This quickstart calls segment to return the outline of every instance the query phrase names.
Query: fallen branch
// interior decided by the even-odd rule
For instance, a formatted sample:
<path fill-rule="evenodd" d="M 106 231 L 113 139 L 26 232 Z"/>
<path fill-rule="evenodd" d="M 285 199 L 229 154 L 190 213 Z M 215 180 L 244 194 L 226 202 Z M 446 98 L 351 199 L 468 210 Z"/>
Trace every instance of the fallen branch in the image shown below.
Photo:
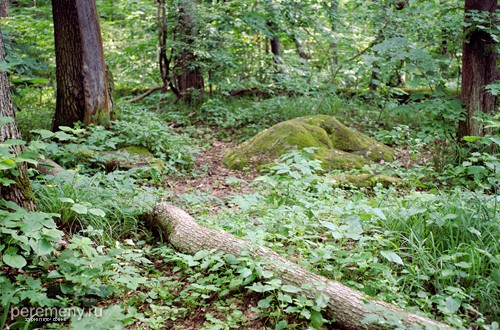
<path fill-rule="evenodd" d="M 156 92 L 162 90 L 163 87 L 162 86 L 159 86 L 152 88 L 146 92 L 136 97 L 126 101 L 128 103 L 133 103 L 139 101 Z"/>
<path fill-rule="evenodd" d="M 280 279 L 284 285 L 293 285 L 299 287 L 307 284 L 314 288 L 309 290 L 303 289 L 309 298 L 313 298 L 318 294 L 326 295 L 329 299 L 325 312 L 328 317 L 334 319 L 337 327 L 344 329 L 380 329 L 385 325 L 373 324 L 366 324 L 362 321 L 369 315 L 376 315 L 380 318 L 393 320 L 396 316 L 401 324 L 409 328 L 418 326 L 427 329 L 450 328 L 446 325 L 419 315 L 407 312 L 391 304 L 376 300 L 340 283 L 315 274 L 284 258 L 270 249 L 247 242 L 225 232 L 208 229 L 197 224 L 193 218 L 183 210 L 165 203 L 160 203 L 155 208 L 152 215 L 152 223 L 159 228 L 173 247 L 184 253 L 193 254 L 201 250 L 217 250 L 224 253 L 240 256 L 242 251 L 250 251 L 252 258 L 259 258 L 263 261 L 269 263 L 269 267 L 274 273 L 276 278 Z"/>

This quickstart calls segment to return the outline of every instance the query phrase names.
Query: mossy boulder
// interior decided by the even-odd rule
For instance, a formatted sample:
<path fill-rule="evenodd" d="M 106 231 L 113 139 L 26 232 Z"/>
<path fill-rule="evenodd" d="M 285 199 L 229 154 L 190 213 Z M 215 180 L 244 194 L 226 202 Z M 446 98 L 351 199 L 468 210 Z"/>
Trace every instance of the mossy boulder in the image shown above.
<path fill-rule="evenodd" d="M 118 169 L 128 170 L 133 168 L 146 167 L 155 167 L 160 169 L 164 169 L 165 165 L 163 161 L 154 157 L 152 153 L 146 148 L 139 146 L 130 146 L 114 151 L 109 151 L 101 152 L 100 155 L 104 161 L 107 171 L 111 171 Z"/>
<path fill-rule="evenodd" d="M 296 118 L 276 125 L 259 133 L 236 148 L 229 151 L 224 158 L 224 163 L 228 168 L 240 170 L 248 166 L 258 166 L 271 163 L 279 158 L 281 154 L 294 148 L 301 149 L 312 147 L 317 148 L 316 157 L 321 160 L 327 169 L 346 169 L 359 168 L 371 162 L 392 161 L 394 156 L 394 151 L 390 148 L 361 133 L 348 128 L 334 117 L 325 115 L 316 115 Z"/>
<path fill-rule="evenodd" d="M 386 188 L 392 185 L 400 184 L 402 180 L 398 178 L 384 175 L 380 175 L 364 174 L 356 175 L 342 174 L 340 175 L 332 175 L 331 177 L 335 182 L 334 187 L 345 186 L 351 186 L 359 188 L 372 188 L 379 184 Z"/>

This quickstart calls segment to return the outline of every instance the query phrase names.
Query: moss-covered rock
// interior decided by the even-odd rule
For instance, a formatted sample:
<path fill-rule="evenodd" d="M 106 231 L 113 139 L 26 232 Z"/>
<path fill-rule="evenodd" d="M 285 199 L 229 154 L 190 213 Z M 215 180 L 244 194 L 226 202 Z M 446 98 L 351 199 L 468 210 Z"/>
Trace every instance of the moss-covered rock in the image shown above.
<path fill-rule="evenodd" d="M 145 167 L 156 167 L 160 169 L 164 169 L 165 165 L 163 161 L 154 157 L 148 149 L 140 146 L 130 146 L 114 151 L 106 151 L 101 153 L 100 155 L 104 161 L 107 171 L 111 171 L 117 169 L 122 169 L 126 170 L 134 168 Z"/>
<path fill-rule="evenodd" d="M 400 183 L 402 180 L 398 178 L 384 175 L 380 175 L 364 174 L 356 175 L 343 174 L 339 175 L 334 175 L 330 177 L 335 180 L 335 186 L 353 186 L 359 188 L 373 188 L 379 183 L 384 187 L 388 187 Z"/>
<path fill-rule="evenodd" d="M 337 169 L 346 169 L 359 168 L 371 161 L 392 161 L 394 153 L 392 149 L 359 132 L 349 129 L 333 117 L 324 115 L 316 115 L 297 118 L 280 123 L 259 133 L 236 148 L 229 151 L 224 159 L 224 163 L 228 168 L 240 170 L 250 165 L 257 166 L 270 163 L 278 159 L 281 154 L 293 148 L 302 149 L 310 147 L 317 147 L 316 157 L 321 160 L 326 168 Z"/>

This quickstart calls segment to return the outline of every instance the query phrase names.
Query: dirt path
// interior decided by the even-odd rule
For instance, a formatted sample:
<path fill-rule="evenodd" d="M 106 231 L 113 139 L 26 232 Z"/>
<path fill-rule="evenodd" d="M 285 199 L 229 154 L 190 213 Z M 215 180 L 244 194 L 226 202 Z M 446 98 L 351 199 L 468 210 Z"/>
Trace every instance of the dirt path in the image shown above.
<path fill-rule="evenodd" d="M 222 199 L 228 196 L 244 192 L 248 190 L 248 186 L 258 174 L 256 170 L 252 170 L 246 172 L 230 170 L 223 165 L 222 161 L 224 156 L 228 150 L 237 144 L 230 142 L 214 141 L 211 148 L 203 151 L 197 158 L 195 162 L 195 172 L 199 172 L 199 175 L 184 177 L 169 178 L 165 184 L 167 188 L 173 192 L 177 197 L 186 193 L 201 192 Z M 230 184 L 226 181 L 229 177 L 233 181 L 242 180 L 239 184 Z"/>

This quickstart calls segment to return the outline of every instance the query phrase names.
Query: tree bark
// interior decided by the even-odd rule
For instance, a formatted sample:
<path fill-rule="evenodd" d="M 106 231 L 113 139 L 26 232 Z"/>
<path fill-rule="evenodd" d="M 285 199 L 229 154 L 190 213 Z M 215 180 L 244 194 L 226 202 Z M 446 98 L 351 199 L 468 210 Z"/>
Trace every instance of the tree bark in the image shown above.
<path fill-rule="evenodd" d="M 295 36 L 294 34 L 294 38 L 293 38 L 297 54 L 300 57 L 304 60 L 308 60 L 311 59 L 311 56 L 304 51 L 303 46 L 301 41 L 296 34 Z"/>
<path fill-rule="evenodd" d="M 197 59 L 192 48 L 195 41 L 195 37 L 197 33 L 195 17 L 195 1 L 189 0 L 181 0 L 179 3 L 179 13 L 177 29 L 177 38 L 182 44 L 174 59 L 175 63 L 174 73 L 178 92 L 178 99 L 190 103 L 193 101 L 194 93 L 204 94 L 204 82 L 201 70 L 196 63 Z"/>
<path fill-rule="evenodd" d="M 272 35 L 269 39 L 270 50 L 274 57 L 273 58 L 274 63 L 277 64 L 281 63 L 281 45 L 278 37 L 276 32 L 277 28 L 276 29 L 276 24 L 270 21 L 266 23 Z"/>
<path fill-rule="evenodd" d="M 333 13 L 332 16 L 332 34 L 336 34 L 338 26 L 337 22 L 336 21 L 338 18 L 337 14 L 338 10 L 338 6 L 339 4 L 338 0 L 332 0 L 331 3 L 331 9 Z M 338 64 L 338 45 L 336 41 L 336 36 L 333 36 L 333 40 L 331 43 L 332 57 L 332 61 L 335 66 L 339 65 Z"/>
<path fill-rule="evenodd" d="M 460 142 L 464 136 L 483 136 L 485 132 L 482 123 L 474 117 L 481 112 L 492 115 L 495 110 L 496 102 L 496 97 L 484 89 L 484 86 L 491 83 L 500 78 L 499 70 L 496 66 L 496 46 L 495 42 L 489 33 L 476 28 L 473 25 L 464 29 L 466 37 L 462 46 L 463 50 L 462 63 L 462 91 L 461 96 L 465 106 L 465 119 L 459 122 L 458 132 L 457 136 Z M 465 9 L 466 21 L 469 12 L 473 11 L 488 12 L 492 15 L 498 7 L 498 0 L 465 0 Z"/>
<path fill-rule="evenodd" d="M 0 18 L 4 17 L 8 17 L 9 15 L 9 5 L 7 0 L 0 0 Z"/>
<path fill-rule="evenodd" d="M 281 57 L 281 51 L 279 39 L 275 36 L 271 38 L 270 37 L 270 42 L 271 50 L 272 54 L 277 58 Z"/>
<path fill-rule="evenodd" d="M 112 104 L 109 99 L 108 84 L 104 59 L 101 35 L 95 0 L 52 0 L 56 57 L 57 98 L 55 115 L 53 120 L 52 129 L 56 130 L 61 126 L 73 126 L 76 122 L 81 121 L 86 125 L 92 123 L 108 126 L 111 118 Z"/>
<path fill-rule="evenodd" d="M 240 256 L 243 251 L 249 251 L 253 258 L 259 258 L 263 261 L 269 263 L 269 269 L 275 272 L 275 277 L 280 279 L 284 285 L 292 285 L 300 287 L 306 283 L 314 288 L 304 292 L 311 298 L 320 293 L 326 295 L 329 299 L 326 314 L 337 322 L 335 325 L 343 329 L 376 329 L 383 328 L 383 326 L 371 324 L 363 324 L 363 320 L 367 315 L 376 314 L 381 317 L 388 316 L 397 316 L 405 326 L 418 325 L 424 327 L 437 327 L 448 328 L 446 325 L 416 314 L 406 312 L 390 304 L 376 300 L 334 281 L 315 274 L 284 258 L 268 248 L 257 246 L 224 232 L 205 228 L 197 224 L 192 217 L 182 210 L 164 203 L 160 203 L 155 207 L 151 219 L 153 224 L 159 228 L 173 247 L 184 253 L 193 254 L 201 250 L 217 250 L 224 253 Z"/>
<path fill-rule="evenodd" d="M 15 175 L 8 171 L 2 173 L 3 176 L 16 182 L 8 186 L 2 186 L 0 183 L 0 199 L 11 201 L 26 209 L 31 211 L 35 209 L 35 205 L 27 168 L 26 163 L 17 163 L 16 168 L 17 174 Z M 11 98 L 7 73 L 0 71 L 0 117 L 10 117 L 14 119 L 12 123 L 0 126 L 0 144 L 10 139 L 22 139 L 15 121 L 15 115 Z M 0 61 L 5 61 L 4 50 L 4 44 L 2 34 L 0 30 Z M 22 154 L 22 147 L 18 145 L 11 147 L 11 152 L 17 156 Z M 3 0 L 0 0 L 0 7 L 3 2 Z"/>

